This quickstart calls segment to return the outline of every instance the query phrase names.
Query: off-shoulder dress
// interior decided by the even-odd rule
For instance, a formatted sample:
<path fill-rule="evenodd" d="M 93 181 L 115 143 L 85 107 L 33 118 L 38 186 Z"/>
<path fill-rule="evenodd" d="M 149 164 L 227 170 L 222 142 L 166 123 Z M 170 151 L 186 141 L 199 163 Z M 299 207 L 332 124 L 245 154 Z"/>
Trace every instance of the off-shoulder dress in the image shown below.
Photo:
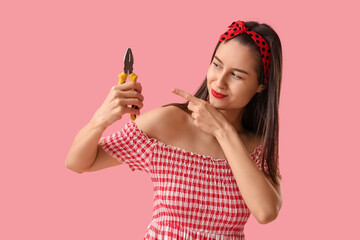
<path fill-rule="evenodd" d="M 185 150 L 176 146 L 168 145 L 154 138 L 149 137 L 130 119 L 121 130 L 110 135 L 101 138 L 99 143 L 108 154 L 127 164 L 131 171 L 139 170 L 149 174 L 153 184 L 154 195 L 153 214 L 151 222 L 148 226 L 144 238 L 153 240 L 162 239 L 221 240 L 245 240 L 244 227 L 251 213 L 242 197 L 230 167 L 226 159 L 219 159 Z M 254 149 L 250 156 L 259 169 L 261 167 L 262 143 Z M 265 161 L 265 171 L 267 166 Z"/>

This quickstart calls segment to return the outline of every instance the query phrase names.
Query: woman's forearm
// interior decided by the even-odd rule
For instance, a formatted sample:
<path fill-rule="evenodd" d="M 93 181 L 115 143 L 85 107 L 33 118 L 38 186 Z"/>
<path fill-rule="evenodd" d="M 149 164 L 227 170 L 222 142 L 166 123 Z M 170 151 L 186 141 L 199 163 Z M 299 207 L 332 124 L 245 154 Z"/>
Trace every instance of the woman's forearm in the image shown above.
<path fill-rule="evenodd" d="M 77 134 L 70 149 L 67 157 L 65 162 L 65 166 L 69 169 L 81 173 L 85 169 L 89 168 L 95 160 L 97 154 L 97 150 L 98 142 L 106 128 L 104 124 L 97 122 L 92 119 L 89 123 L 82 128 Z"/>
<path fill-rule="evenodd" d="M 277 192 L 265 176 L 263 172 L 257 167 L 243 144 L 241 139 L 236 131 L 232 126 L 228 125 L 217 132 L 216 137 L 223 150 L 227 160 L 231 168 L 239 189 L 244 200 L 249 209 L 257 220 L 261 223 L 265 223 L 276 218 L 277 213 L 276 211 L 279 201 L 279 197 Z"/>

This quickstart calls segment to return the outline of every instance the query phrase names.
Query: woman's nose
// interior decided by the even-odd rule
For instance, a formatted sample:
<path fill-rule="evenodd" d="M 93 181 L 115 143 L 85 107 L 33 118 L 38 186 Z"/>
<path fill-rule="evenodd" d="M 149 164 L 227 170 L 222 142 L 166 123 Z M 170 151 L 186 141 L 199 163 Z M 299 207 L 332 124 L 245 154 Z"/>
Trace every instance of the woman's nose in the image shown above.
<path fill-rule="evenodd" d="M 223 72 L 219 74 L 216 82 L 216 86 L 220 88 L 224 88 L 226 85 L 226 76 L 224 72 Z"/>

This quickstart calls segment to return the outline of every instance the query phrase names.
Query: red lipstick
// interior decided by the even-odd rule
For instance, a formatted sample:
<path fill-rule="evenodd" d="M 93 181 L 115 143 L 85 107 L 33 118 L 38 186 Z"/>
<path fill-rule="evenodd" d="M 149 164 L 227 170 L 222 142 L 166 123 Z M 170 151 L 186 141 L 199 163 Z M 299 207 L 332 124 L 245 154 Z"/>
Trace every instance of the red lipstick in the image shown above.
<path fill-rule="evenodd" d="M 215 91 L 216 90 L 211 89 L 211 92 L 214 97 L 222 99 L 221 98 L 227 97 L 226 96 L 228 95 L 224 95 Z"/>

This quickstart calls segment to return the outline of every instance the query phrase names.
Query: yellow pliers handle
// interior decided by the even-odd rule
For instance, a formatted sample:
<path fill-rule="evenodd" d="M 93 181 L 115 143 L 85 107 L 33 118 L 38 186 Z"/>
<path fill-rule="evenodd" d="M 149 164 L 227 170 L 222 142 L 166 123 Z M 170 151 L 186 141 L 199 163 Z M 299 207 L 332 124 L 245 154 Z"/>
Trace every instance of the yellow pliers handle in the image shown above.
<path fill-rule="evenodd" d="M 118 75 L 119 79 L 118 85 L 122 84 L 126 82 L 127 76 L 128 76 L 130 81 L 133 82 L 137 82 L 137 80 L 138 76 L 134 73 L 132 73 L 129 75 L 128 75 L 124 72 L 122 72 L 122 73 Z M 130 115 L 132 120 L 134 121 L 136 119 L 136 115 L 134 114 L 132 114 Z M 134 105 L 132 105 L 132 108 L 138 109 L 138 107 Z M 131 90 L 134 91 L 134 89 Z M 118 118 L 121 119 L 121 118 L 122 117 Z"/>

